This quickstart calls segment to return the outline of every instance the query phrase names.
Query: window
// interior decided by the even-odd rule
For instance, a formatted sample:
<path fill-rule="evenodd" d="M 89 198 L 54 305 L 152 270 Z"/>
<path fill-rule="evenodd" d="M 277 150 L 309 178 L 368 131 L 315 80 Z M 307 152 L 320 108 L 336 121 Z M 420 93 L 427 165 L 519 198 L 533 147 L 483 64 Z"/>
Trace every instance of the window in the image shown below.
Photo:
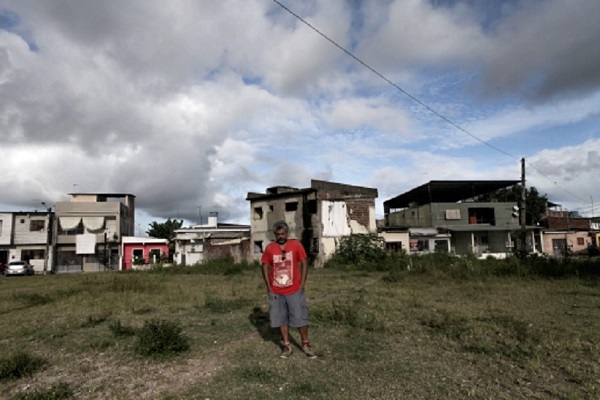
<path fill-rule="evenodd" d="M 429 240 L 425 239 L 427 240 L 410 240 L 410 251 L 425 251 L 429 250 Z"/>
<path fill-rule="evenodd" d="M 263 217 L 263 211 L 262 207 L 255 207 L 254 210 L 253 215 L 253 219 L 256 220 L 261 220 Z"/>
<path fill-rule="evenodd" d="M 2 229 L 3 221 L 0 220 L 0 237 L 2 234 Z"/>
<path fill-rule="evenodd" d="M 434 244 L 435 248 L 436 253 L 437 252 L 441 251 L 446 252 L 448 251 L 448 241 L 446 240 L 435 240 Z"/>
<path fill-rule="evenodd" d="M 156 263 L 160 262 L 161 258 L 161 250 L 159 249 L 151 249 L 149 253 L 149 262 L 152 263 Z"/>
<path fill-rule="evenodd" d="M 402 250 L 402 242 L 400 241 L 398 242 L 387 242 L 386 245 L 386 249 L 390 251 L 398 251 Z"/>
<path fill-rule="evenodd" d="M 254 252 L 255 254 L 259 254 L 263 252 L 263 242 L 261 241 L 255 241 L 254 244 Z"/>
<path fill-rule="evenodd" d="M 584 245 L 584 238 L 580 237 L 578 237 L 577 240 L 577 245 L 582 246 Z"/>
<path fill-rule="evenodd" d="M 79 224 L 73 229 L 63 229 L 61 223 L 58 224 L 58 234 L 61 235 L 74 235 L 83 234 L 84 232 L 84 227 L 81 221 Z"/>
<path fill-rule="evenodd" d="M 30 230 L 31 232 L 35 232 L 44 231 L 45 227 L 45 221 L 43 220 L 31 220 L 30 223 Z"/>
<path fill-rule="evenodd" d="M 269 205 L 269 210 L 271 213 L 274 209 L 273 205 Z"/>
<path fill-rule="evenodd" d="M 28 261 L 31 260 L 43 260 L 45 257 L 45 250 L 22 250 L 21 253 L 21 258 Z"/>
<path fill-rule="evenodd" d="M 143 255 L 143 249 L 133 249 L 132 254 L 132 263 L 136 265 L 141 265 L 145 263 Z"/>
<path fill-rule="evenodd" d="M 445 219 L 448 220 L 460 220 L 461 218 L 461 216 L 460 209 L 449 209 L 445 210 Z"/>
<path fill-rule="evenodd" d="M 298 209 L 298 202 L 288 202 L 290 203 L 285 203 L 285 210 L 286 212 L 295 211 Z"/>

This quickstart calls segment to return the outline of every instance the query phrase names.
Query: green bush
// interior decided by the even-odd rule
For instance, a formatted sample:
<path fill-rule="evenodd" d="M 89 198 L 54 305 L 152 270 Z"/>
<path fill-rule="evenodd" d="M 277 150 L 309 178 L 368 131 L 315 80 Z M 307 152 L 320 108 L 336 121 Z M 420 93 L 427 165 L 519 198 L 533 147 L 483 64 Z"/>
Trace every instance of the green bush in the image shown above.
<path fill-rule="evenodd" d="M 143 326 L 136 333 L 138 340 L 135 350 L 139 355 L 150 357 L 164 357 L 172 355 L 189 350 L 189 345 L 187 339 L 182 336 L 182 327 L 177 323 L 164 320 L 158 320 L 154 320 L 146 321 Z"/>
<path fill-rule="evenodd" d="M 16 379 L 27 376 L 31 376 L 38 371 L 42 369 L 47 365 L 47 361 L 45 359 L 27 354 L 28 353 L 20 352 L 6 358 L 0 359 L 0 380 Z"/>
<path fill-rule="evenodd" d="M 388 259 L 382 238 L 372 234 L 354 234 L 342 238 L 333 256 L 326 262 L 325 267 L 346 270 L 378 271 L 389 270 Z"/>

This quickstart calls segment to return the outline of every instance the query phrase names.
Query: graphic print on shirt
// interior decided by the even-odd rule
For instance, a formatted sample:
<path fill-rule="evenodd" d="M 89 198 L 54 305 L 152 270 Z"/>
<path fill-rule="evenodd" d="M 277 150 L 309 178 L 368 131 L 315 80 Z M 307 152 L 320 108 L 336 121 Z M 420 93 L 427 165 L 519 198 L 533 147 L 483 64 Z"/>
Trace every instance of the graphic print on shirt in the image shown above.
<path fill-rule="evenodd" d="M 282 288 L 292 286 L 293 282 L 293 252 L 286 252 L 284 257 L 281 255 L 273 255 L 273 261 L 272 265 L 273 271 L 273 286 L 280 287 Z"/>

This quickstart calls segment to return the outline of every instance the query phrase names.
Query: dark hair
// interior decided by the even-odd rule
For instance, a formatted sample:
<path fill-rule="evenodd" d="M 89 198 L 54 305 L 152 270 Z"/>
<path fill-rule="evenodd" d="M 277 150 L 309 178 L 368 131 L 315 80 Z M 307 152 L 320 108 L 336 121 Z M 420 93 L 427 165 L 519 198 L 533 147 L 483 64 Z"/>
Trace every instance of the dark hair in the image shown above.
<path fill-rule="evenodd" d="M 284 221 L 283 220 L 279 220 L 273 224 L 273 232 L 276 232 L 282 229 L 283 229 L 287 232 L 289 232 L 289 228 L 288 224 Z"/>

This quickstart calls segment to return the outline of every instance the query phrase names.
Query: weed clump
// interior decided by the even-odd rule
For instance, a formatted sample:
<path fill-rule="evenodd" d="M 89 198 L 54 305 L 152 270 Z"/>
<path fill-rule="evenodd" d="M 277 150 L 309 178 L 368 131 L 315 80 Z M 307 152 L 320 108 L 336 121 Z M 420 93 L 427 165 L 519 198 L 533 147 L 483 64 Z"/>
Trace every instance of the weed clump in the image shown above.
<path fill-rule="evenodd" d="M 187 340 L 182 334 L 182 327 L 177 323 L 165 320 L 155 320 L 146 321 L 143 326 L 136 333 L 138 340 L 135 350 L 139 355 L 158 358 L 171 356 L 175 354 L 189 350 L 189 344 Z"/>
<path fill-rule="evenodd" d="M 20 352 L 6 358 L 0 359 L 0 380 L 18 379 L 22 377 L 31 376 L 38 371 L 42 369 L 47 365 L 47 361 L 41 357 L 33 356 L 23 352 Z"/>
<path fill-rule="evenodd" d="M 19 300 L 29 307 L 40 306 L 45 305 L 51 303 L 53 299 L 48 295 L 44 295 L 36 293 L 32 293 L 28 294 L 23 294 L 19 295 Z"/>
<path fill-rule="evenodd" d="M 38 390 L 33 392 L 21 393 L 14 397 L 15 400 L 64 400 L 71 399 L 75 398 L 75 394 L 68 384 L 63 382 L 59 382 L 52 385 L 48 390 L 42 391 Z"/>
<path fill-rule="evenodd" d="M 116 320 L 109 323 L 108 328 L 109 326 L 109 329 L 115 337 L 126 337 L 135 335 L 136 331 L 135 328 L 123 325 L 122 324 L 120 320 Z"/>
<path fill-rule="evenodd" d="M 321 322 L 329 323 L 338 326 L 344 326 L 361 330 L 368 332 L 385 332 L 386 328 L 384 322 L 371 310 L 366 307 L 362 295 L 350 302 L 344 303 L 337 301 L 332 302 L 331 307 L 323 308 L 316 308 L 312 313 L 315 320 Z"/>

